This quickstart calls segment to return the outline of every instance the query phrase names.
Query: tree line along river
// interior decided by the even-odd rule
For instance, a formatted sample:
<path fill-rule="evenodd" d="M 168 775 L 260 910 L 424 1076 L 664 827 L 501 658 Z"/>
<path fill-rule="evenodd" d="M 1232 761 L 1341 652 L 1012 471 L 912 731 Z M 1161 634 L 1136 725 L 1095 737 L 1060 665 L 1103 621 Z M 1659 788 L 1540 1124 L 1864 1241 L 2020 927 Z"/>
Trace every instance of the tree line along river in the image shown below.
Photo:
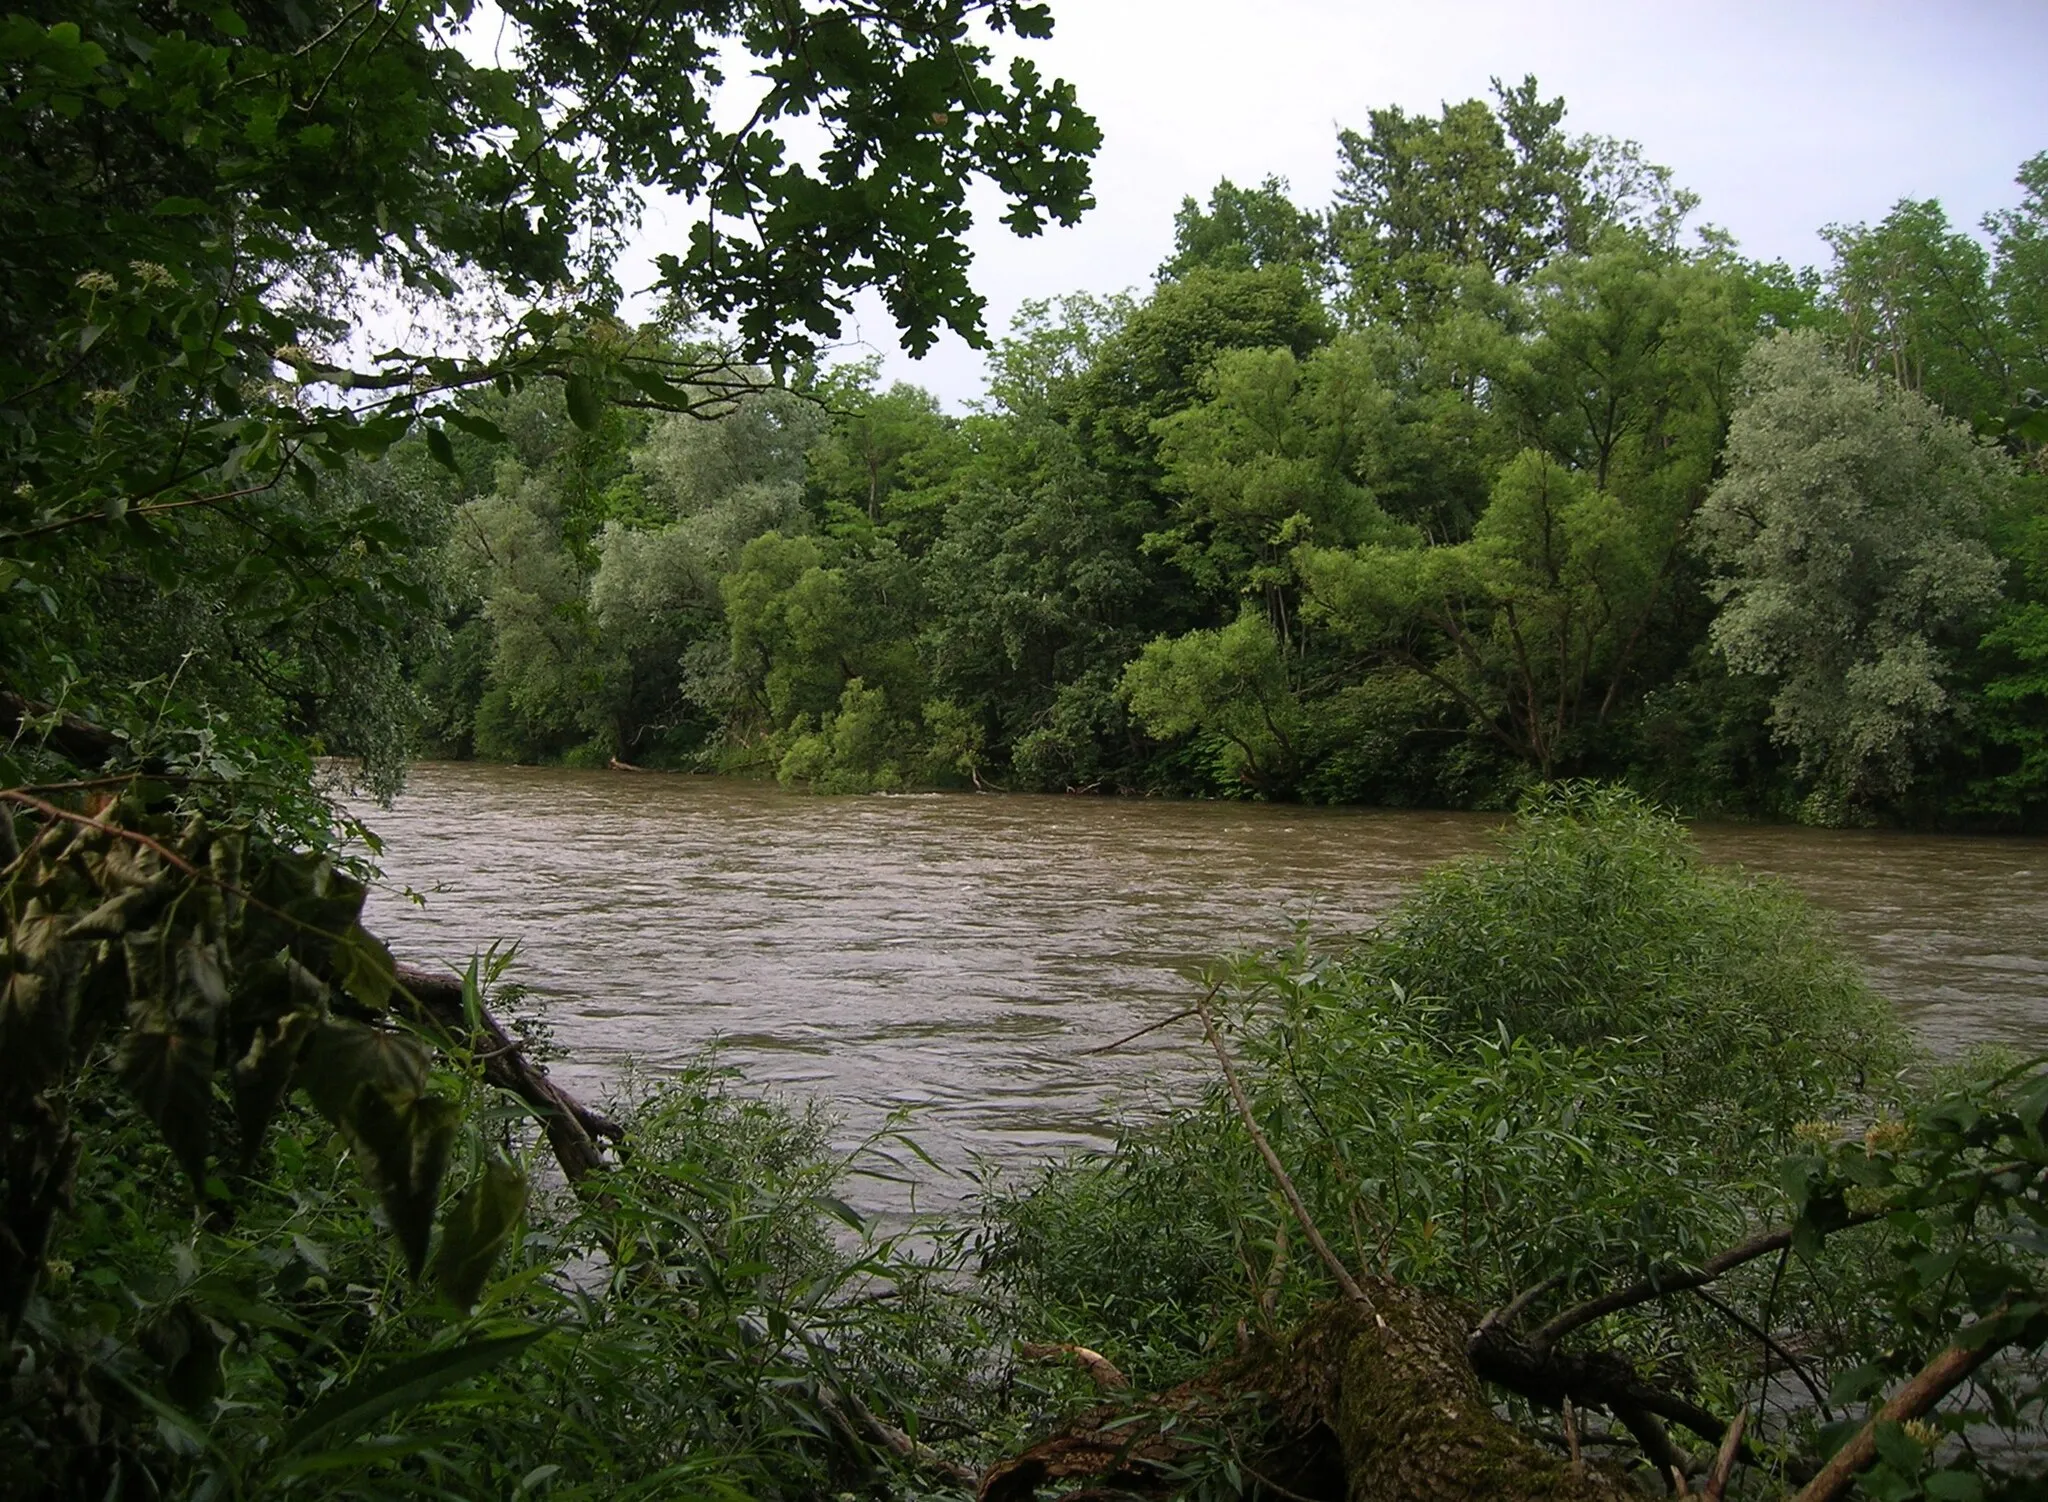
<path fill-rule="evenodd" d="M 1201 1067 L 1194 1036 L 1166 1028 L 1106 1056 L 1087 1053 L 1171 1012 L 1188 997 L 1193 967 L 1226 951 L 1284 943 L 1298 921 L 1331 944 L 1367 928 L 1430 865 L 1487 847 L 1503 815 L 957 794 L 822 799 L 759 783 L 673 775 L 422 764 L 393 808 L 359 810 L 384 838 L 387 886 L 366 917 L 406 960 L 458 965 L 494 941 L 518 941 L 517 978 L 533 989 L 568 1056 L 551 1067 L 571 1087 L 599 1098 L 633 1069 L 654 1076 L 696 1057 L 713 1040 L 751 1084 L 824 1101 L 859 1135 L 905 1107 L 918 1145 L 955 1170 L 979 1157 L 1016 1167 L 1107 1136 L 1117 1120 Z M 2048 1048 L 2048 844 L 2030 841 L 1708 824 L 1695 832 L 1708 857 L 1789 881 L 1831 914 L 1876 985 L 1937 1050 L 1988 1040 Z M 965 1179 L 930 1183 L 923 1204 L 964 1195 Z"/>

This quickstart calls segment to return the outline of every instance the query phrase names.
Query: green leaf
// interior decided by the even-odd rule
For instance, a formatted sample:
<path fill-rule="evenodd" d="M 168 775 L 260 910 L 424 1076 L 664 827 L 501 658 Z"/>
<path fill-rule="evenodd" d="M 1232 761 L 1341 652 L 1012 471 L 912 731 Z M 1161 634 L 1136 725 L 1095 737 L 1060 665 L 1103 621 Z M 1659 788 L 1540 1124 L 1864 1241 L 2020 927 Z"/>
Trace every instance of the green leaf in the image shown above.
<path fill-rule="evenodd" d="M 567 377 L 566 385 L 566 401 L 569 414 L 576 426 L 586 431 L 595 430 L 602 422 L 603 408 L 597 386 L 586 376 L 578 374 Z"/>
<path fill-rule="evenodd" d="M 1850 1368 L 1835 1375 L 1830 1385 L 1829 1393 L 1832 1403 L 1846 1406 L 1862 1399 L 1882 1389 L 1887 1380 L 1887 1374 L 1881 1366 L 1869 1363 Z"/>
<path fill-rule="evenodd" d="M 473 1306 L 500 1252 L 522 1220 L 529 1187 L 525 1176 L 512 1164 L 493 1158 L 443 1216 L 440 1242 L 431 1268 L 432 1281 L 451 1302 L 466 1310 Z"/>
<path fill-rule="evenodd" d="M 425 429 L 427 447 L 432 458 L 449 471 L 459 473 L 460 467 L 451 441 L 442 427 L 430 426 Z"/>
<path fill-rule="evenodd" d="M 339 1123 L 368 1181 L 379 1194 L 385 1213 L 404 1253 L 409 1271 L 416 1277 L 425 1264 L 440 1187 L 461 1113 L 456 1102 L 437 1096 L 402 1097 L 367 1084 L 360 1088 Z"/>
<path fill-rule="evenodd" d="M 188 217 L 209 213 L 209 206 L 204 201 L 190 197 L 170 196 L 159 201 L 152 209 L 154 214 L 161 217 Z"/>
<path fill-rule="evenodd" d="M 323 1020 L 317 1012 L 303 1011 L 285 1014 L 258 1027 L 233 1071 L 233 1094 L 244 1169 L 253 1166 L 270 1121 L 291 1085 L 301 1050 Z"/>
<path fill-rule="evenodd" d="M 2048 1072 L 2034 1076 L 2012 1093 L 2011 1108 L 2025 1129 L 2037 1135 L 2041 1134 L 2044 1117 L 2048 1117 Z"/>
<path fill-rule="evenodd" d="M 466 1433 L 446 1431 L 431 1431 L 423 1434 L 384 1437 L 362 1443 L 321 1450 L 283 1464 L 274 1474 L 274 1479 L 280 1481 L 302 1476 L 365 1468 L 452 1444 L 461 1444 L 471 1437 Z"/>
<path fill-rule="evenodd" d="M 122 1036 L 116 1063 L 118 1075 L 147 1116 L 155 1123 L 197 1192 L 203 1184 L 209 1147 L 212 1100 L 211 1080 L 217 1058 L 213 1029 L 192 1018 L 180 1018 L 164 1027 L 130 1027 Z"/>
<path fill-rule="evenodd" d="M 360 1434 L 389 1413 L 420 1403 L 443 1389 L 519 1355 L 550 1332 L 544 1328 L 509 1336 L 487 1337 L 429 1353 L 364 1375 L 318 1400 L 285 1434 L 282 1449 L 287 1454 L 305 1451 L 313 1441 L 329 1437 L 346 1440 Z"/>
<path fill-rule="evenodd" d="M 428 1060 L 423 1046 L 406 1034 L 353 1021 L 327 1019 L 305 1043 L 296 1081 L 324 1116 L 339 1126 L 358 1090 L 367 1085 L 390 1094 L 416 1096 L 425 1091 Z"/>
<path fill-rule="evenodd" d="M 346 992 L 368 1009 L 379 1012 L 387 1010 L 395 982 L 396 963 L 388 948 L 358 923 L 344 933 L 334 948 L 333 962 L 339 983 Z"/>
<path fill-rule="evenodd" d="M 211 1322 L 188 1302 L 182 1300 L 155 1312 L 138 1330 L 139 1343 L 163 1367 L 165 1392 L 178 1407 L 201 1418 L 208 1416 L 211 1403 L 222 1387 L 221 1355 L 226 1346 Z"/>
<path fill-rule="evenodd" d="M 1981 1481 L 1977 1475 L 1966 1471 L 1944 1470 L 1926 1477 L 1921 1485 L 1925 1495 L 1934 1502 L 1983 1502 L 1985 1495 Z"/>
<path fill-rule="evenodd" d="M 1873 1426 L 1873 1441 L 1882 1460 L 1902 1476 L 1910 1477 L 1916 1474 L 1924 1458 L 1925 1450 L 1919 1442 L 1907 1434 L 1899 1422 L 1892 1420 L 1881 1420 Z"/>
<path fill-rule="evenodd" d="M 501 427 L 488 419 L 458 410 L 450 410 L 443 413 L 443 418 L 446 423 L 470 435 L 491 443 L 502 444 L 510 441 Z"/>

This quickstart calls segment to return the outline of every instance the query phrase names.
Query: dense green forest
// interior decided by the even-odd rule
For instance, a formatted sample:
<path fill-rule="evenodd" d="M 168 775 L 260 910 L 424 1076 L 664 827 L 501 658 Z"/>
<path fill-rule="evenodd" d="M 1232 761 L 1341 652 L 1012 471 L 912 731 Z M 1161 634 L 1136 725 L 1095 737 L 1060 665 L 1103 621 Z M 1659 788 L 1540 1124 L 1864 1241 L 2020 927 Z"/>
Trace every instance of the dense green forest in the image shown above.
<path fill-rule="evenodd" d="M 2048 1071 L 2039 1059 L 1924 1057 L 1796 895 L 1703 863 L 1665 804 L 1804 816 L 2029 823 L 2039 815 L 2048 616 L 2041 460 L 2048 156 L 1979 240 L 1924 203 L 1833 235 L 1823 274 L 1749 264 L 1635 146 L 1574 137 L 1535 84 L 1342 135 L 1339 201 L 1312 213 L 1274 182 L 1189 203 L 1148 295 L 1046 302 L 993 350 L 989 400 L 969 418 L 824 357 L 860 293 L 877 292 L 914 350 L 945 329 L 987 343 L 963 239 L 987 194 L 1025 236 L 1088 210 L 1097 123 L 1030 59 L 1052 17 L 1023 0 L 508 0 L 488 59 L 463 0 L 28 1 L 0 21 L 0 1493 L 12 1498 L 964 1498 L 1096 1497 L 1605 1502 L 1646 1495 L 1955 1502 L 2039 1497 L 2048 1355 Z M 386 793 L 417 750 L 746 770 L 831 790 L 923 783 L 1518 807 L 1497 851 L 1434 872 L 1353 946 L 1217 960 L 1173 1015 L 1217 1073 L 1100 1152 L 1001 1180 L 951 1220 L 878 1225 L 849 1200 L 861 1176 L 930 1168 L 900 1131 L 848 1145 L 815 1110 L 758 1099 L 710 1063 L 579 1103 L 545 1075 L 553 1041 L 499 950 L 446 974 L 401 965 L 362 920 L 380 846 L 322 779 L 321 755 L 353 756 Z M 615 270 L 649 192 L 702 209 L 660 266 L 661 317 L 629 327 Z M 379 306 L 411 318 L 410 342 L 376 349 Z"/>
<path fill-rule="evenodd" d="M 859 363 L 737 394 L 696 415 L 656 415 L 543 384 L 465 399 L 434 464 L 424 441 L 352 479 L 404 517 L 424 609 L 344 693 L 307 685 L 296 708 L 332 750 L 742 770 L 836 792 L 918 784 L 1493 807 L 1558 774 L 1614 777 L 1694 811 L 1838 821 L 1876 817 L 2033 828 L 2048 811 L 2043 452 L 2048 433 L 2048 155 L 2021 168 L 2022 203 L 1968 234 L 1929 201 L 1828 233 L 1835 260 L 1821 273 L 1746 260 L 1724 234 L 1685 230 L 1695 202 L 1632 144 L 1574 136 L 1531 79 L 1423 117 L 1386 109 L 1342 137 L 1337 201 L 1305 210 L 1275 180 L 1186 202 L 1151 290 L 1033 304 L 991 355 L 989 395 L 964 419 Z"/>

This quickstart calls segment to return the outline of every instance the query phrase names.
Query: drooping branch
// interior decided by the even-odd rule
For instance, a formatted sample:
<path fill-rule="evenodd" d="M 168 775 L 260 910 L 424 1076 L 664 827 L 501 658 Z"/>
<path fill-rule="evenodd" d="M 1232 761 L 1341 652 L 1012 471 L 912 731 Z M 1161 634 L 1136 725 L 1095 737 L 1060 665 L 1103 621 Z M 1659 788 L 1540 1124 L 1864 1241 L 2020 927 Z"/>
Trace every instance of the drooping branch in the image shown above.
<path fill-rule="evenodd" d="M 1790 1226 L 1764 1233 L 1712 1257 L 1696 1268 L 1670 1265 L 1653 1270 L 1649 1277 L 1582 1303 L 1557 1315 L 1537 1331 L 1530 1344 L 1540 1350 L 1553 1346 L 1562 1337 L 1605 1316 L 1707 1285 L 1740 1265 L 1790 1246 L 1794 1232 Z M 1836 1230 L 1848 1229 L 1880 1219 L 1889 1211 L 1878 1209 L 1849 1215 Z"/>
<path fill-rule="evenodd" d="M 1340 1289 L 1355 1302 L 1365 1302 L 1365 1294 L 1355 1278 L 1335 1254 L 1312 1219 L 1291 1178 L 1257 1121 L 1232 1063 L 1215 1026 L 1209 1006 L 1217 988 L 1212 987 L 1195 1009 L 1202 1023 L 1205 1036 L 1220 1065 L 1234 1108 L 1308 1240 Z"/>

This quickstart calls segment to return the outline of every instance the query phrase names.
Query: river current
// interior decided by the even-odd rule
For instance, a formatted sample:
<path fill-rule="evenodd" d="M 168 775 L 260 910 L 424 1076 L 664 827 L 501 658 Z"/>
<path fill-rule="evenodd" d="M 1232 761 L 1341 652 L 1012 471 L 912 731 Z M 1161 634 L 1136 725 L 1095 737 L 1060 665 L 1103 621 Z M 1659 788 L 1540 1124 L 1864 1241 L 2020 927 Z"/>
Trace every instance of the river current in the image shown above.
<path fill-rule="evenodd" d="M 454 966 L 495 941 L 520 944 L 516 974 L 541 1000 L 567 1057 L 552 1067 L 568 1085 L 599 1099 L 633 1070 L 658 1076 L 713 1044 L 755 1085 L 825 1102 L 859 1135 L 904 1107 L 917 1143 L 955 1171 L 979 1157 L 1016 1168 L 1107 1137 L 1122 1114 L 1143 1111 L 1200 1067 L 1187 1027 L 1164 1029 L 1107 1055 L 1088 1052 L 1175 1011 L 1203 960 L 1229 950 L 1285 943 L 1300 923 L 1326 944 L 1364 930 L 1430 865 L 1489 845 L 1502 816 L 969 794 L 818 798 L 756 783 L 673 775 L 423 764 L 391 810 L 361 810 L 385 841 L 386 889 L 373 896 L 368 920 L 406 960 Z M 1932 1046 L 1945 1051 L 1984 1039 L 2048 1049 L 2048 843 L 1708 824 L 1695 831 L 1709 857 L 1792 882 L 1829 913 L 1875 983 Z M 930 1186 L 941 1202 L 965 1191 L 958 1180 Z"/>

